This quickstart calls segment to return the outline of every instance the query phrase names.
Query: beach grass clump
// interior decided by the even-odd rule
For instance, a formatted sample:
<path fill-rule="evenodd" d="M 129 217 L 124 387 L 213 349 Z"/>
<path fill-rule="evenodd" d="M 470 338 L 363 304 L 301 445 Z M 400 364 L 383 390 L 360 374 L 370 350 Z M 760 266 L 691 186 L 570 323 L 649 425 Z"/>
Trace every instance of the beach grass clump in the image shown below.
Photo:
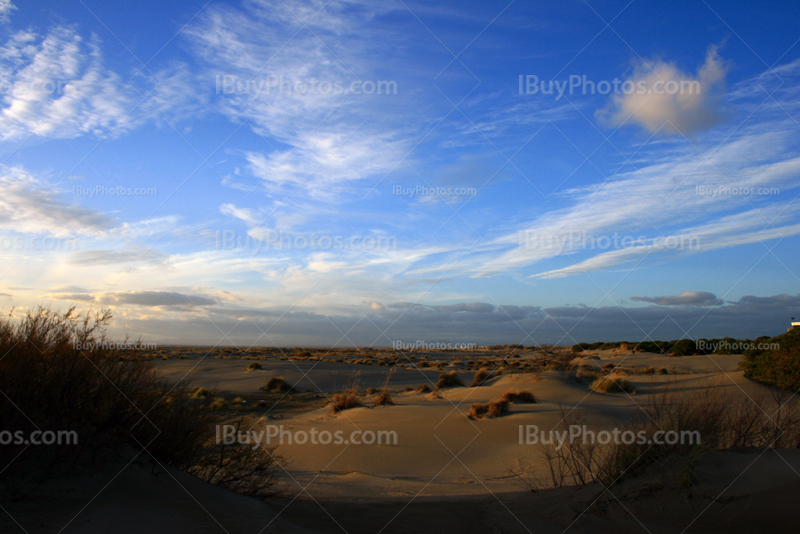
<path fill-rule="evenodd" d="M 628 381 L 618 374 L 610 374 L 604 377 L 599 378 L 593 382 L 591 389 L 596 392 L 605 394 L 618 393 L 623 393 L 632 394 L 636 392 L 636 388 Z"/>
<path fill-rule="evenodd" d="M 362 405 L 360 398 L 352 391 L 347 391 L 342 393 L 338 393 L 331 396 L 327 404 L 330 408 L 333 415 L 344 410 L 354 408 Z"/>
<path fill-rule="evenodd" d="M 264 368 L 257 362 L 250 362 L 252 363 L 248 364 L 246 369 L 248 373 L 249 372 L 261 370 Z"/>
<path fill-rule="evenodd" d="M 436 387 L 438 389 L 442 389 L 456 387 L 462 387 L 465 385 L 458 376 L 455 370 L 453 370 L 448 372 L 440 374 L 439 379 L 437 382 Z"/>
<path fill-rule="evenodd" d="M 375 395 L 373 398 L 373 406 L 377 407 L 378 406 L 386 406 L 395 404 L 391 396 L 388 392 L 384 391 Z"/>
<path fill-rule="evenodd" d="M 278 376 L 272 378 L 264 384 L 261 388 L 264 391 L 279 393 L 290 393 L 294 392 L 294 387 L 289 384 L 283 377 Z"/>
<path fill-rule="evenodd" d="M 485 404 L 477 403 L 472 405 L 468 416 L 472 419 L 494 418 L 498 417 L 509 410 L 509 401 L 500 398 L 499 400 L 491 401 Z"/>
<path fill-rule="evenodd" d="M 488 380 L 494 377 L 494 374 L 487 369 L 483 368 L 477 371 L 472 382 L 471 387 L 477 387 L 481 386 Z"/>
<path fill-rule="evenodd" d="M 509 389 L 502 394 L 500 398 L 501 401 L 505 401 L 511 403 L 528 403 L 530 404 L 538 402 L 534 395 L 530 391 L 526 390 L 515 390 Z"/>

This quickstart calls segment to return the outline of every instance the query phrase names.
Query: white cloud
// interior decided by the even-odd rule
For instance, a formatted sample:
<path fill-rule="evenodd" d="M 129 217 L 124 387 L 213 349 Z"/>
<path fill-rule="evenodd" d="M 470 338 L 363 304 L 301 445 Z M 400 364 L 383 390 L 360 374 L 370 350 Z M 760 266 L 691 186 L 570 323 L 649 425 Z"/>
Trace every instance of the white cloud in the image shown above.
<path fill-rule="evenodd" d="M 134 80 L 127 80 L 106 67 L 99 41 L 95 38 L 85 39 L 73 27 L 57 26 L 42 35 L 29 30 L 15 32 L 0 50 L 0 77 L 3 83 L 0 101 L 0 140 L 18 140 L 33 136 L 45 138 L 69 138 L 85 135 L 121 134 L 138 126 L 146 121 L 185 116 L 196 111 L 202 99 L 186 67 L 178 63 L 152 75 L 144 71 Z"/>
<path fill-rule="evenodd" d="M 608 108 L 598 112 L 597 116 L 602 122 L 614 126 L 630 123 L 638 124 L 650 132 L 689 135 L 710 128 L 724 119 L 726 115 L 723 108 L 725 97 L 725 88 L 724 84 L 727 68 L 718 55 L 716 46 L 708 50 L 705 62 L 694 76 L 684 73 L 673 64 L 660 61 L 638 64 L 633 73 L 625 82 L 628 86 L 627 94 L 614 95 Z"/>
<path fill-rule="evenodd" d="M 116 222 L 104 214 L 67 203 L 64 199 L 45 184 L 20 169 L 14 168 L 0 167 L 0 189 L 4 193 L 0 197 L 0 228 L 20 233 L 47 234 L 59 237 L 64 237 L 98 235 L 109 230 L 115 226 Z"/>
<path fill-rule="evenodd" d="M 10 14 L 13 10 L 17 9 L 10 0 L 0 0 L 0 23 L 7 23 L 9 19 Z"/>
<path fill-rule="evenodd" d="M 391 49 L 388 33 L 376 40 L 376 30 L 363 23 L 392 8 L 380 5 L 342 1 L 295 0 L 290 2 L 268 1 L 250 2 L 242 9 L 225 6 L 209 6 L 199 20 L 185 31 L 195 52 L 207 66 L 206 78 L 216 84 L 218 110 L 236 122 L 246 121 L 273 146 L 273 151 L 245 153 L 246 172 L 260 179 L 264 189 L 275 195 L 295 192 L 331 202 L 360 188 L 361 196 L 395 167 L 408 148 L 398 131 L 396 114 L 403 105 L 403 95 L 358 95 L 350 92 L 351 83 L 362 81 L 388 81 L 371 76 L 382 66 L 372 58 L 376 48 Z M 236 188 L 236 176 L 225 181 Z M 359 182 L 366 178 L 373 178 L 367 185 Z"/>

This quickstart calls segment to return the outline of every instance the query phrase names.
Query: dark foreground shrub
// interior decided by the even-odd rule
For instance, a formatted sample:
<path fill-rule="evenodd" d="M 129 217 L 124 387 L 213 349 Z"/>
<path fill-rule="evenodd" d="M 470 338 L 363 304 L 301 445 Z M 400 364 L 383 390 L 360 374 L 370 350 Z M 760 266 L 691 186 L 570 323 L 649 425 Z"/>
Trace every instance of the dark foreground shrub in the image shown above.
<path fill-rule="evenodd" d="M 238 457 L 228 449 L 221 451 L 213 446 L 216 419 L 209 407 L 213 395 L 209 391 L 193 389 L 185 382 L 171 384 L 160 375 L 151 362 L 128 350 L 123 357 L 106 338 L 105 329 L 112 317 L 108 311 L 81 315 L 71 309 L 63 314 L 39 307 L 17 321 L 9 317 L 0 319 L 0 389 L 0 428 L 28 434 L 34 430 L 73 433 L 78 445 L 41 447 L 26 447 L 12 444 L 0 447 L 0 486 L 15 485 L 23 491 L 25 484 L 58 476 L 84 473 L 95 469 L 97 462 L 111 458 L 131 448 L 151 456 L 163 464 L 190 471 L 203 464 L 212 452 L 226 465 L 235 465 Z M 0 490 L 0 496 L 8 494 Z"/>

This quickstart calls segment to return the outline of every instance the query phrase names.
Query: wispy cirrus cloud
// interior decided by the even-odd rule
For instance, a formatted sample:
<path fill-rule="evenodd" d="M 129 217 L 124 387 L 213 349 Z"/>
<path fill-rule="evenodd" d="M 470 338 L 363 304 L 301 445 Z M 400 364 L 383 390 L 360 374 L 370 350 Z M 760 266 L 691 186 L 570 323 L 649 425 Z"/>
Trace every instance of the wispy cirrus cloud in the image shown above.
<path fill-rule="evenodd" d="M 364 24 L 395 8 L 387 5 L 342 1 L 325 2 L 298 0 L 282 2 L 264 0 L 248 3 L 245 7 L 211 6 L 186 32 L 195 53 L 205 65 L 208 84 L 215 84 L 217 109 L 236 122 L 245 121 L 272 146 L 273 150 L 246 152 L 244 172 L 259 179 L 264 190 L 275 195 L 295 192 L 332 201 L 345 194 L 366 193 L 362 180 L 374 177 L 373 184 L 396 167 L 407 150 L 407 137 L 400 133 L 406 126 L 394 116 L 395 108 L 403 107 L 404 95 L 396 80 L 381 78 L 381 65 L 375 59 L 375 48 L 390 50 L 392 35 L 388 33 L 377 39 L 378 30 Z"/>

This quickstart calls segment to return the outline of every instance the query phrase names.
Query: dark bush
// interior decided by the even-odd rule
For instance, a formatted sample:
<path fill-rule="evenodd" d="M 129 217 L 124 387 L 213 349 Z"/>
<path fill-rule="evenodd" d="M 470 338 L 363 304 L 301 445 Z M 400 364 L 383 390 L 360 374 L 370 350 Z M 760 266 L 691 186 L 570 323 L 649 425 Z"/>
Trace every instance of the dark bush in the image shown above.
<path fill-rule="evenodd" d="M 189 383 L 170 384 L 160 376 L 151 362 L 128 350 L 123 356 L 106 337 L 105 329 L 113 316 L 107 311 L 82 315 L 71 309 L 63 314 L 39 307 L 16 322 L 10 316 L 0 321 L 0 428 L 27 434 L 35 430 L 76 433 L 78 445 L 47 447 L 26 447 L 12 444 L 0 447 L 0 462 L 4 470 L 0 485 L 13 483 L 20 486 L 34 478 L 39 480 L 65 475 L 82 473 L 93 469 L 97 461 L 108 459 L 131 447 L 153 457 L 161 463 L 190 471 L 204 463 L 212 453 L 220 457 L 223 464 L 234 468 L 240 455 L 213 447 L 216 420 L 209 407 L 213 395 L 193 395 Z"/>
<path fill-rule="evenodd" d="M 740 366 L 744 371 L 746 377 L 783 389 L 787 389 L 796 392 L 800 391 L 800 328 L 794 328 L 785 334 L 766 340 L 759 341 L 754 349 L 746 351 Z M 759 349 L 758 344 L 775 344 L 776 348 L 769 350 Z"/>
<path fill-rule="evenodd" d="M 694 340 L 688 339 L 683 339 L 674 343 L 670 349 L 670 353 L 674 356 L 688 356 L 693 355 L 697 353 L 697 346 Z"/>

